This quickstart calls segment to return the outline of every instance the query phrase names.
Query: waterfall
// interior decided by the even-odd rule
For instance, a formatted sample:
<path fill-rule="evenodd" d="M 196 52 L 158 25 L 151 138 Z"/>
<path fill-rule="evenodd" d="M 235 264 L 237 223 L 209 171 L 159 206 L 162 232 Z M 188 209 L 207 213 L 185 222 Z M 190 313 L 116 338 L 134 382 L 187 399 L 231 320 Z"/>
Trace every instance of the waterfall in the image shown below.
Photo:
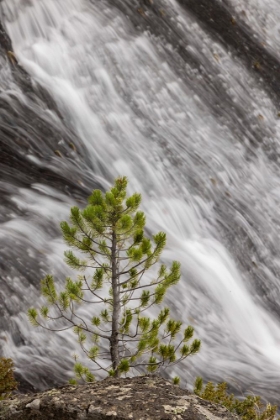
<path fill-rule="evenodd" d="M 199 354 L 174 367 L 172 374 L 178 373 L 191 390 L 195 376 L 202 375 L 206 380 L 226 381 L 240 394 L 248 391 L 261 394 L 272 402 L 277 402 L 280 379 L 280 308 L 279 304 L 280 242 L 280 188 L 279 47 L 279 29 L 280 7 L 277 1 L 247 0 L 208 1 L 204 0 L 0 0 L 0 21 L 13 43 L 0 53 L 0 154 L 0 242 L 1 319 L 0 332 L 2 354 L 12 358 L 22 379 L 38 389 L 64 382 L 71 374 L 73 355 L 80 350 L 71 331 L 58 334 L 46 333 L 29 325 L 26 314 L 28 307 L 40 302 L 40 278 L 51 272 L 60 283 L 71 273 L 63 261 L 64 244 L 59 231 L 59 221 L 67 219 L 71 205 L 85 206 L 87 194 L 95 187 L 107 189 L 117 175 L 126 175 L 129 179 L 129 192 L 140 192 L 149 232 L 166 231 L 168 240 L 163 261 L 179 260 L 182 265 L 182 276 L 179 284 L 170 291 L 167 300 L 174 315 L 195 327 L 196 334 L 202 341 L 202 349 Z M 13 55 L 6 53 L 12 48 Z"/>

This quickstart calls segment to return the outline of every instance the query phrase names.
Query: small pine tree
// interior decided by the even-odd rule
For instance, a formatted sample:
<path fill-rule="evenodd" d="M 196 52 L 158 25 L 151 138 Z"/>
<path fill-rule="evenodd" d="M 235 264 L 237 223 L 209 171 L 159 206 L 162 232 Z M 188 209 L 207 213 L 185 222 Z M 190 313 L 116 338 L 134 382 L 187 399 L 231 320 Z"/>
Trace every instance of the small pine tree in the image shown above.
<path fill-rule="evenodd" d="M 230 411 L 238 415 L 243 420 L 274 420 L 277 410 L 277 406 L 269 403 L 263 404 L 260 396 L 248 395 L 243 400 L 237 399 L 234 395 L 227 392 L 227 383 L 225 382 L 215 385 L 211 382 L 208 382 L 204 387 L 202 377 L 197 377 L 195 382 L 194 393 L 206 400 L 223 405 Z"/>
<path fill-rule="evenodd" d="M 58 292 L 53 277 L 49 274 L 41 281 L 42 293 L 47 300 L 47 305 L 40 308 L 39 312 L 34 307 L 28 311 L 29 319 L 34 326 L 40 326 L 52 331 L 59 331 L 62 327 L 57 323 L 64 320 L 77 335 L 79 344 L 84 352 L 95 364 L 95 368 L 91 371 L 80 363 L 76 362 L 74 369 L 77 378 L 94 381 L 93 370 L 103 370 L 116 378 L 134 368 L 146 367 L 149 372 L 155 372 L 161 367 L 176 363 L 198 352 L 201 343 L 197 338 L 187 345 L 195 330 L 190 325 L 181 332 L 182 322 L 170 318 L 169 308 L 162 308 L 154 320 L 142 314 L 153 305 L 160 305 L 168 288 L 178 283 L 180 276 L 180 263 L 174 260 L 169 270 L 164 264 L 160 264 L 156 276 L 149 282 L 145 280 L 145 272 L 157 263 L 166 243 L 166 234 L 162 232 L 157 233 L 150 239 L 144 236 L 145 214 L 138 210 L 141 200 L 141 195 L 136 193 L 127 198 L 127 178 L 117 178 L 113 187 L 104 194 L 99 190 L 94 190 L 88 200 L 89 205 L 82 210 L 77 207 L 72 207 L 70 217 L 71 225 L 64 221 L 61 225 L 64 240 L 71 247 L 79 251 L 79 256 L 71 250 L 65 252 L 66 262 L 70 267 L 83 273 L 74 280 L 67 277 L 64 290 Z M 90 323 L 77 313 L 79 306 L 86 303 L 92 305 L 92 317 Z M 108 343 L 107 350 L 101 352 L 98 344 L 99 338 Z M 107 283 L 109 287 L 109 292 L 106 296 L 104 289 Z M 86 260 L 80 257 L 81 253 L 86 255 Z M 49 327 L 43 319 L 53 324 Z M 179 333 L 179 343 L 174 343 Z M 94 345 L 89 346 L 90 340 Z"/>
<path fill-rule="evenodd" d="M 0 360 L 0 400 L 2 400 L 8 398 L 11 392 L 17 388 L 17 383 L 14 377 L 14 364 L 11 358 L 5 358 L 1 357 Z"/>

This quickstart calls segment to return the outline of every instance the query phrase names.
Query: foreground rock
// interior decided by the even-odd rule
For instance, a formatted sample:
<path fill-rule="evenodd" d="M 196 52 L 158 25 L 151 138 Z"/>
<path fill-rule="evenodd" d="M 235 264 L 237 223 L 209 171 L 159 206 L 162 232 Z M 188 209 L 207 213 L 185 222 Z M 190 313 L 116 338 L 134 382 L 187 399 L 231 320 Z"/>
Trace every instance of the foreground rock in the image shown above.
<path fill-rule="evenodd" d="M 66 420 L 79 419 L 106 420 L 110 419 L 121 420 L 134 419 L 139 420 L 143 419 L 168 420 L 182 419 L 195 420 L 215 420 L 222 419 L 237 420 L 237 417 L 228 412 L 224 407 L 203 400 L 187 391 L 173 385 L 162 378 L 151 376 L 144 376 L 128 379 L 107 379 L 98 383 L 76 386 L 68 385 L 41 393 L 26 395 L 17 395 L 10 399 L 0 403 L 0 419 L 41 420 Z"/>

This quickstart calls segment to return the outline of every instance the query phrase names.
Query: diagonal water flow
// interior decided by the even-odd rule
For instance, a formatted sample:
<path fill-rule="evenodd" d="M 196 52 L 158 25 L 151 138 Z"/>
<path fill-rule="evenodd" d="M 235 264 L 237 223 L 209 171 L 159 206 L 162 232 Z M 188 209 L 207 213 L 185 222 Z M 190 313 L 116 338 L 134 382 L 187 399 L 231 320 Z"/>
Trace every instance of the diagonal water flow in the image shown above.
<path fill-rule="evenodd" d="M 279 153 L 279 122 L 274 104 L 256 82 L 255 77 L 228 51 L 218 43 L 173 1 L 162 2 L 170 17 L 171 30 L 186 43 L 185 52 L 195 61 L 178 64 L 175 48 L 162 36 L 135 28 L 127 16 L 105 2 L 69 0 L 5 1 L 0 2 L 1 12 L 19 62 L 54 98 L 66 124 L 85 148 L 84 167 L 93 181 L 86 180 L 87 187 L 98 181 L 105 189 L 116 175 L 122 174 L 130 177 L 130 191 L 140 191 L 143 196 L 143 208 L 147 215 L 148 231 L 165 230 L 168 234 L 168 247 L 163 257 L 167 262 L 176 259 L 182 262 L 182 281 L 172 292 L 169 301 L 175 313 L 194 326 L 204 345 L 200 354 L 176 370 L 186 369 L 186 377 L 191 381 L 198 372 L 214 380 L 226 379 L 234 385 L 234 378 L 243 389 L 261 390 L 268 397 L 276 398 L 280 369 L 279 351 L 280 331 L 278 294 L 279 250 L 279 170 L 277 164 Z M 31 189 L 16 187 L 10 189 L 11 201 L 18 211 L 0 225 L 1 238 L 9 234 L 21 260 L 5 279 L 8 295 L 12 293 L 15 304 L 10 306 L 14 323 L 21 332 L 21 339 L 18 343 L 10 330 L 3 333 L 5 352 L 14 358 L 21 374 L 34 385 L 39 386 L 40 378 L 50 376 L 58 382 L 71 367 L 70 356 L 77 348 L 71 334 L 67 333 L 54 337 L 28 327 L 24 312 L 38 297 L 37 279 L 49 270 L 62 280 L 67 271 L 62 259 L 64 248 L 56 229 L 60 220 L 67 217 L 68 208 L 76 200 L 52 188 L 47 189 L 35 179 Z M 50 152 L 44 149 L 44 154 L 62 174 L 71 163 L 62 158 L 50 158 Z M 65 347 L 69 356 L 57 354 L 56 348 Z M 37 362 L 32 370 L 25 365 L 31 358 Z M 24 260 L 30 265 L 30 273 L 24 274 Z M 27 290 L 20 303 L 22 281 Z M 18 251 L 23 245 L 28 255 Z"/>
<path fill-rule="evenodd" d="M 262 0 L 230 0 L 229 3 L 234 6 L 237 15 L 241 19 L 255 31 L 255 38 L 258 38 L 264 45 L 266 47 L 272 50 L 278 56 L 277 48 L 279 48 L 280 42 L 279 36 L 280 28 L 279 20 L 280 16 L 280 11 L 279 2 L 275 0 L 269 2 Z"/>

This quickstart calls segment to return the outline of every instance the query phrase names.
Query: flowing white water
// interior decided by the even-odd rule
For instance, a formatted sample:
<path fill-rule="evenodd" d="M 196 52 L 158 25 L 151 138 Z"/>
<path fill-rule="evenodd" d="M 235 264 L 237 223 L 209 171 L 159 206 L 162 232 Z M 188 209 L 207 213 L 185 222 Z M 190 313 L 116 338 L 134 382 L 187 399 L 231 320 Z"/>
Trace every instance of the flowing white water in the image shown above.
<path fill-rule="evenodd" d="M 262 293 L 254 283 L 254 278 L 267 282 L 266 299 L 276 303 L 280 288 L 277 273 L 279 269 L 279 230 L 280 174 L 276 163 L 271 161 L 262 146 L 274 147 L 276 156 L 279 152 L 279 121 L 276 117 L 277 111 L 267 94 L 258 87 L 250 73 L 190 17 L 183 12 L 175 1 L 166 2 L 166 8 L 172 8 L 174 26 L 188 34 L 188 49 L 200 62 L 202 66 L 240 108 L 244 117 L 218 119 L 209 107 L 201 73 L 186 63 L 184 80 L 179 77 L 172 59 L 173 48 L 149 32 L 135 31 L 127 17 L 107 3 L 84 0 L 2 0 L 0 11 L 13 44 L 15 54 L 22 66 L 49 91 L 57 103 L 61 113 L 87 151 L 87 175 L 107 188 L 117 175 L 127 175 L 130 181 L 129 190 L 141 192 L 150 231 L 165 230 L 168 235 L 167 249 L 163 257 L 166 261 L 179 260 L 182 264 L 182 280 L 171 293 L 168 300 L 175 314 L 194 326 L 203 344 L 201 353 L 173 370 L 191 382 L 198 373 L 214 380 L 226 380 L 244 389 L 264 390 L 275 399 L 280 376 L 280 316 L 269 307 Z M 32 189 L 14 188 L 11 192 L 13 202 L 24 212 L 24 216 L 14 216 L 0 225 L 0 237 L 10 236 L 18 248 L 23 246 L 30 258 L 39 258 L 34 250 L 40 250 L 44 264 L 39 273 L 30 268 L 32 276 L 37 276 L 39 281 L 43 273 L 51 271 L 62 281 L 68 271 L 63 262 L 64 246 L 61 239 L 53 233 L 51 226 L 66 218 L 70 207 L 76 201 L 52 188 L 46 189 L 35 180 Z M 71 355 L 79 349 L 70 333 L 52 336 L 28 326 L 25 310 L 38 300 L 38 287 L 24 283 L 12 273 L 5 281 L 13 286 L 13 296 L 8 296 L 10 306 L 14 303 L 13 322 L 19 326 L 24 345 L 20 345 L 10 331 L 3 331 L 5 354 L 13 357 L 21 374 L 35 385 L 40 386 L 40 375 L 51 375 L 59 381 L 71 367 Z M 259 127 L 264 133 L 263 144 L 252 149 L 252 128 Z M 51 163 L 63 172 L 62 158 L 54 157 Z M 269 43 L 275 47 L 274 37 L 268 32 Z M 264 16 L 260 7 L 254 21 L 259 22 L 259 15 Z M 240 13 L 241 1 L 232 1 Z M 244 269 L 242 258 L 246 259 L 250 269 Z M 192 87 L 198 85 L 200 94 Z M 279 13 L 276 1 L 273 8 Z M 22 265 L 25 257 L 21 252 Z"/>
<path fill-rule="evenodd" d="M 234 5 L 238 16 L 243 18 L 245 22 L 249 24 L 255 30 L 255 37 L 273 50 L 276 51 L 280 44 L 280 23 L 279 25 L 280 11 L 279 2 L 276 0 L 269 1 L 263 0 L 231 0 L 230 2 Z"/>

